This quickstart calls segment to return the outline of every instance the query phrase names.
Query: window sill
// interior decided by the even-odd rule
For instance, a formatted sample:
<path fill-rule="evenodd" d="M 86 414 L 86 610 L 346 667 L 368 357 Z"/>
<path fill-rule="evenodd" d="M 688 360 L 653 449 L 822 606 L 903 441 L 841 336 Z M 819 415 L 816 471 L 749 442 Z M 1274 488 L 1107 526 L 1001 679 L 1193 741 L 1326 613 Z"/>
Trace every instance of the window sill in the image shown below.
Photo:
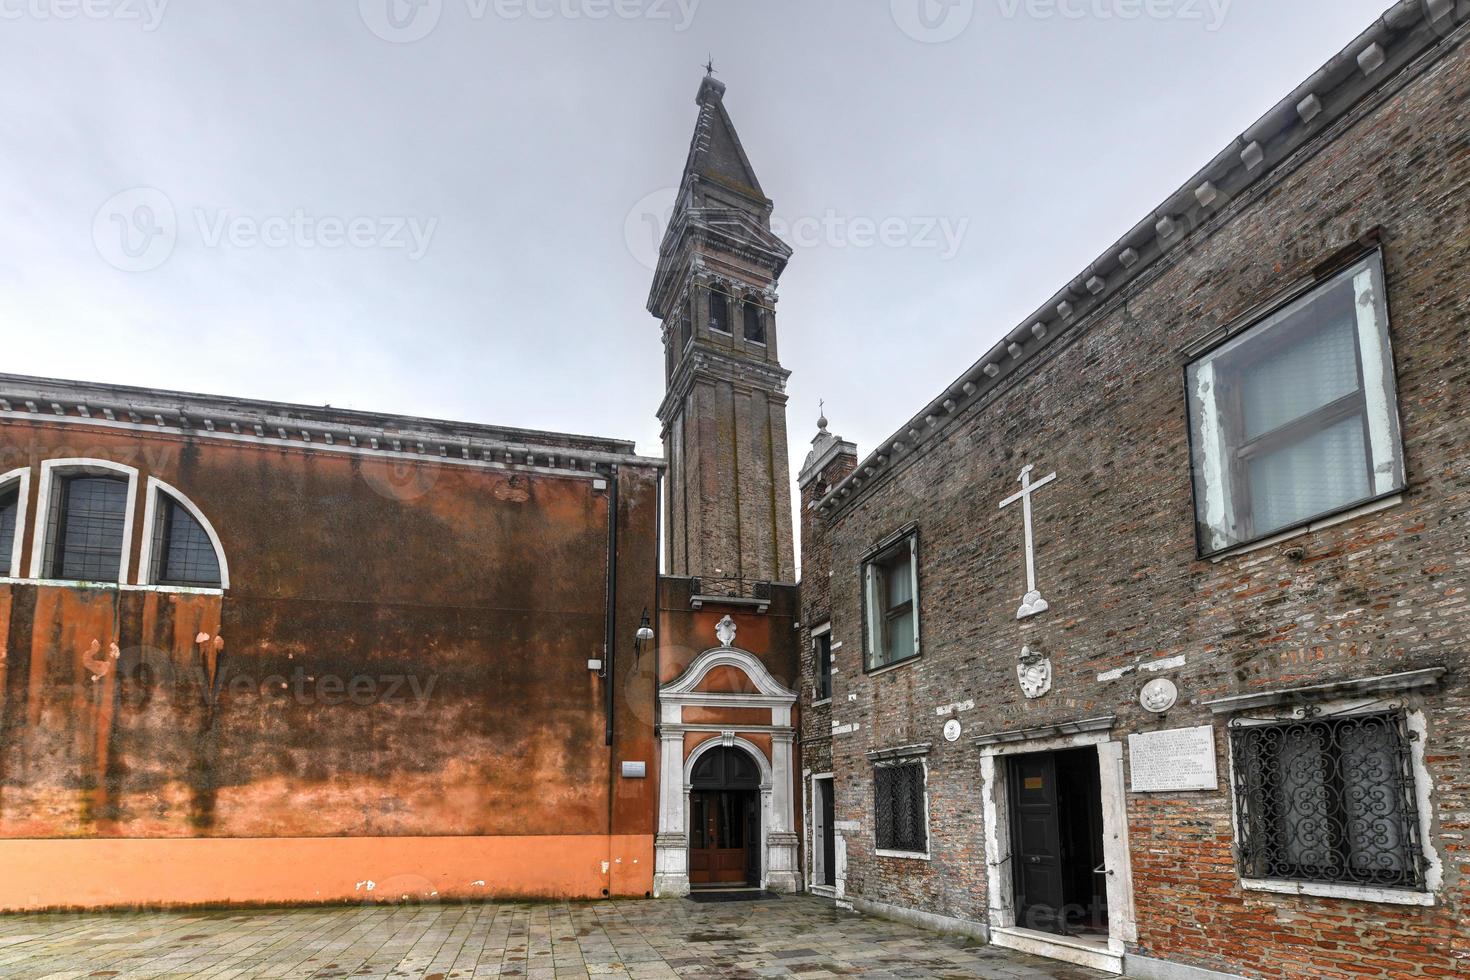
<path fill-rule="evenodd" d="M 1401 489 L 1389 495 L 1312 521 L 1306 524 L 1271 535 L 1261 539 L 1237 545 L 1218 552 L 1202 556 L 1201 559 L 1216 563 L 1235 557 L 1272 547 L 1287 541 L 1323 530 L 1365 516 L 1395 507 L 1403 503 L 1404 493 Z"/>
<path fill-rule="evenodd" d="M 913 852 L 892 850 L 880 848 L 875 848 L 875 854 L 880 857 L 909 860 L 927 861 L 931 861 L 931 857 L 929 853 L 925 852 Z"/>
<path fill-rule="evenodd" d="M 216 596 L 224 596 L 225 590 L 218 588 L 171 586 L 143 584 L 130 584 L 99 581 L 44 579 L 2 576 L 0 580 L 0 585 L 31 585 L 41 587 L 109 590 Z"/>
<path fill-rule="evenodd" d="M 826 698 L 812 701 L 809 706 L 810 707 L 830 706 L 832 702 L 831 696 Z"/>
<path fill-rule="evenodd" d="M 1428 892 L 1421 892 L 1375 886 L 1316 882 L 1304 882 L 1267 879 L 1241 879 L 1240 884 L 1244 890 L 1290 895 L 1321 897 L 1387 904 L 1433 907 L 1437 904 L 1435 894 Z"/>
<path fill-rule="evenodd" d="M 865 669 L 864 673 L 870 677 L 879 675 L 917 663 L 922 658 L 918 655 L 903 660 L 873 668 Z"/>

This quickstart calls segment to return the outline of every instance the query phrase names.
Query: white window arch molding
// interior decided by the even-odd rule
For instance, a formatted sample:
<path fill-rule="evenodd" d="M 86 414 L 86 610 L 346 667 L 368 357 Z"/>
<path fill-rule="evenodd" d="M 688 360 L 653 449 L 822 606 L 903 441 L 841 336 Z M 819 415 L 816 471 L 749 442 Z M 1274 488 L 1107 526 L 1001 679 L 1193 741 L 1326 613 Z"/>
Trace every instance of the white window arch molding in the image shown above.
<path fill-rule="evenodd" d="M 0 554 L 0 575 L 6 578 L 18 578 L 21 574 L 21 562 L 24 543 L 28 526 L 27 522 L 31 471 L 29 467 L 23 467 L 0 474 L 0 496 L 12 489 L 17 490 L 17 508 L 13 544 L 10 554 Z"/>
<path fill-rule="evenodd" d="M 141 551 L 137 578 L 138 584 L 164 590 L 213 593 L 227 590 L 230 586 L 230 575 L 226 553 L 218 534 L 210 521 L 195 503 L 175 487 L 151 475 L 147 481 Z M 154 557 L 153 548 L 157 520 L 161 519 L 160 495 L 167 495 L 172 501 L 185 509 L 199 524 L 207 536 L 214 550 L 220 573 L 220 584 L 218 588 L 202 588 L 158 585 L 154 580 Z"/>
<path fill-rule="evenodd" d="M 36 514 L 33 526 L 33 544 L 30 568 L 30 578 L 40 580 L 43 576 L 46 554 L 50 549 L 51 542 L 47 538 L 47 528 L 54 480 L 70 472 L 95 473 L 99 471 L 124 476 L 128 483 L 127 500 L 122 537 L 123 541 L 117 584 L 126 585 L 129 577 L 138 479 L 139 474 L 136 468 L 112 461 L 93 458 L 61 458 L 42 460 L 38 489 Z"/>

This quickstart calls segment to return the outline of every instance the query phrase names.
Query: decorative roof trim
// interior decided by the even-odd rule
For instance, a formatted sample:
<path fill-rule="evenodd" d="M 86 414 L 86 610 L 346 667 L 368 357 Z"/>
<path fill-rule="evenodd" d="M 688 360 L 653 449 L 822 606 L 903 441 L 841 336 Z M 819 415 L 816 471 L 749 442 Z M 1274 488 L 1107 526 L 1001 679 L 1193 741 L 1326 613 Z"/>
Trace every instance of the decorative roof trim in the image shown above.
<path fill-rule="evenodd" d="M 1446 52 L 1463 41 L 1470 15 L 1450 0 L 1400 0 L 1373 25 L 1257 121 L 1206 166 L 1005 337 L 912 420 L 880 444 L 856 469 L 816 504 L 820 513 L 830 517 L 842 511 L 913 455 L 920 444 L 933 438 L 1011 377 L 1070 328 L 1103 309 L 1195 233 L 1208 228 L 1230 203 L 1277 171 L 1278 167 L 1349 115 L 1419 57 L 1439 46 Z"/>
<path fill-rule="evenodd" d="M 317 452 L 334 452 L 453 463 L 524 467 L 543 472 L 605 473 L 617 464 L 664 469 L 664 460 L 635 455 L 633 442 L 364 412 L 150 389 L 0 374 L 0 421 L 26 420 L 301 448 Z"/>

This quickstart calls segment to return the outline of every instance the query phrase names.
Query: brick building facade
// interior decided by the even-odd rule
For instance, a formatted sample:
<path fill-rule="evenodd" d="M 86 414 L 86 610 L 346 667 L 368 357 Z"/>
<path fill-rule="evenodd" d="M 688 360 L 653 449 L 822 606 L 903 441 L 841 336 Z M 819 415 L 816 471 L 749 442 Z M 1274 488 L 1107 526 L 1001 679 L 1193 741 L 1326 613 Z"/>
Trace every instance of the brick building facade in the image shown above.
<path fill-rule="evenodd" d="M 809 884 L 860 908 L 974 933 L 1001 944 L 1143 977 L 1450 977 L 1470 964 L 1470 868 L 1463 849 L 1470 803 L 1470 693 L 1465 689 L 1469 497 L 1465 270 L 1470 254 L 1470 52 L 1465 4 L 1401 2 L 865 458 L 822 428 L 803 474 L 803 740 Z M 827 773 L 834 801 L 830 821 L 821 813 Z"/>

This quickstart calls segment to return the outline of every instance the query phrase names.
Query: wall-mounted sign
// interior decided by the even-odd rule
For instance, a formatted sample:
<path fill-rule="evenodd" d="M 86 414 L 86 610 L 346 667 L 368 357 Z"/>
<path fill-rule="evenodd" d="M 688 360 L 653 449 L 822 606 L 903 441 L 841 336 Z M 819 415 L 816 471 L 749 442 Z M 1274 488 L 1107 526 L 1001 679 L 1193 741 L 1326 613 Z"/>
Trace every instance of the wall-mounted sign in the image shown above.
<path fill-rule="evenodd" d="M 1179 729 L 1128 735 L 1132 792 L 1162 792 L 1216 790 L 1218 785 L 1214 731 L 1213 725 L 1195 728 Z"/>
<path fill-rule="evenodd" d="M 623 778 L 640 779 L 646 778 L 646 763 L 642 761 L 623 761 L 621 767 Z"/>

